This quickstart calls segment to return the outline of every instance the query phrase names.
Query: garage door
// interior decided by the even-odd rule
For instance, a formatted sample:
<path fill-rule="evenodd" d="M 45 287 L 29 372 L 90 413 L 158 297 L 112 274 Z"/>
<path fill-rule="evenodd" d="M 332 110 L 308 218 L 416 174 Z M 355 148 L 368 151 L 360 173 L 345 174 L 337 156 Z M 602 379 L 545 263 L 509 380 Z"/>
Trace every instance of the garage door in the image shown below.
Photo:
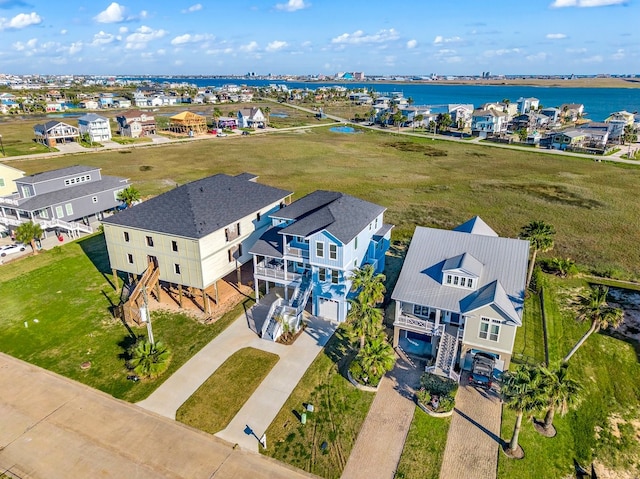
<path fill-rule="evenodd" d="M 319 298 L 318 305 L 318 316 L 330 320 L 337 321 L 338 317 L 338 302 L 328 299 L 323 298 Z"/>

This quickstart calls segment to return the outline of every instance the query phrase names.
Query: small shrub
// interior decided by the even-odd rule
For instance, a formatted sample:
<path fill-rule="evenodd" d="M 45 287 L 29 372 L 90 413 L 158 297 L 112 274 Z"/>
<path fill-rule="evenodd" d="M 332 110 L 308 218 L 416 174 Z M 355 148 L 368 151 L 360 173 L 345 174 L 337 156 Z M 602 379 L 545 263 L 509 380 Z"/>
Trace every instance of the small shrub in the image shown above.
<path fill-rule="evenodd" d="M 139 168 L 140 171 L 151 171 L 153 168 L 153 166 L 149 165 L 141 165 Z"/>
<path fill-rule="evenodd" d="M 430 392 L 423 388 L 420 388 L 416 394 L 417 398 L 419 402 L 425 405 L 430 403 L 431 401 L 432 396 L 431 396 Z"/>
<path fill-rule="evenodd" d="M 428 373 L 423 373 L 420 382 L 421 388 L 423 388 L 432 395 L 436 395 L 442 397 L 449 395 L 454 396 L 458 388 L 458 383 L 451 379 L 442 377 Z"/>
<path fill-rule="evenodd" d="M 438 410 L 438 412 L 446 412 L 450 411 L 454 408 L 455 402 L 455 397 L 452 395 L 447 395 L 440 398 L 440 406 Z"/>

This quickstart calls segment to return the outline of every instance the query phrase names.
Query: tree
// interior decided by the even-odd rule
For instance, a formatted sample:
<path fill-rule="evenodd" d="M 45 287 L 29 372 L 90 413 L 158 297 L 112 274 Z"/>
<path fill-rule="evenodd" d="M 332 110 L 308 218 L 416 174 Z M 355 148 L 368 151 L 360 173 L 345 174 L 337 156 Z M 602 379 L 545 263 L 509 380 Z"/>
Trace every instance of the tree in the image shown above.
<path fill-rule="evenodd" d="M 519 139 L 521 142 L 525 142 L 528 136 L 528 132 L 526 128 L 520 128 L 517 132 Z"/>
<path fill-rule="evenodd" d="M 602 329 L 606 329 L 610 326 L 616 329 L 621 323 L 624 315 L 623 310 L 611 306 L 607 303 L 608 287 L 603 285 L 595 285 L 578 297 L 578 310 L 577 319 L 582 322 L 587 321 L 591 321 L 591 326 L 566 356 L 562 362 L 567 362 L 579 348 L 587 340 L 590 335 Z"/>
<path fill-rule="evenodd" d="M 400 110 L 398 110 L 391 116 L 394 126 L 395 124 L 398 128 L 398 132 L 400 129 L 400 127 L 403 122 L 403 119 L 407 119 L 406 118 L 402 113 Z"/>
<path fill-rule="evenodd" d="M 136 202 L 140 200 L 140 194 L 138 190 L 133 186 L 128 186 L 128 187 L 119 192 L 117 196 L 117 200 L 124 202 L 127 206 L 127 208 L 132 206 Z"/>
<path fill-rule="evenodd" d="M 375 122 L 376 114 L 377 112 L 375 108 L 372 108 L 368 110 L 367 114 L 370 122 Z"/>
<path fill-rule="evenodd" d="M 440 130 L 445 130 L 449 128 L 453 122 L 450 114 L 448 113 L 441 113 L 437 115 L 436 121 L 437 125 Z"/>
<path fill-rule="evenodd" d="M 635 142 L 637 141 L 637 135 L 634 129 L 633 125 L 626 125 L 624 129 L 622 137 L 623 144 Z"/>
<path fill-rule="evenodd" d="M 366 264 L 361 267 L 353 270 L 350 277 L 352 283 L 351 287 L 351 291 L 358 292 L 358 299 L 360 303 L 375 306 L 383 301 L 386 290 L 384 283 L 386 279 L 385 275 L 381 273 L 376 273 L 372 264 Z"/>
<path fill-rule="evenodd" d="M 554 227 L 540 220 L 536 220 L 523 227 L 521 231 L 520 238 L 530 242 L 530 247 L 532 251 L 532 255 L 528 271 L 526 283 L 527 287 L 529 286 L 531 279 L 536 259 L 537 253 L 551 250 L 554 245 L 553 236 L 555 233 Z"/>
<path fill-rule="evenodd" d="M 384 334 L 381 330 L 378 335 L 369 339 L 357 354 L 356 359 L 360 364 L 363 370 L 367 373 L 369 377 L 378 380 L 388 371 L 392 369 L 395 362 L 395 353 L 392 346 L 388 343 Z"/>
<path fill-rule="evenodd" d="M 389 117 L 389 113 L 385 111 L 379 115 L 380 122 L 383 127 L 384 127 L 387 125 Z"/>
<path fill-rule="evenodd" d="M 214 125 L 217 129 L 218 125 L 218 121 L 221 116 L 223 116 L 222 112 L 219 107 L 214 107 L 212 114 L 214 122 Z"/>
<path fill-rule="evenodd" d="M 570 258 L 552 258 L 550 265 L 557 273 L 561 277 L 570 277 L 576 274 L 578 271 L 575 261 Z"/>
<path fill-rule="evenodd" d="M 269 106 L 268 106 L 264 108 L 264 112 L 266 117 L 266 121 L 267 125 L 268 125 L 270 117 L 271 110 Z"/>
<path fill-rule="evenodd" d="M 171 354 L 169 349 L 160 341 L 151 344 L 147 339 L 142 339 L 137 341 L 130 351 L 131 358 L 129 362 L 129 367 L 135 371 L 135 373 L 141 377 L 156 377 L 163 373 L 168 367 Z"/>
<path fill-rule="evenodd" d="M 512 438 L 510 441 L 506 452 L 510 454 L 517 454 L 519 446 L 518 443 L 522 420 L 524 413 L 529 413 L 541 408 L 544 404 L 539 383 L 542 376 L 538 368 L 522 364 L 513 372 L 507 372 L 504 376 L 501 392 L 506 406 L 510 409 L 516 412 L 516 421 L 514 427 Z"/>
<path fill-rule="evenodd" d="M 382 327 L 383 314 L 381 309 L 377 308 L 370 304 L 360 302 L 359 300 L 350 300 L 351 307 L 347 316 L 347 321 L 349 325 L 351 336 L 355 337 L 359 339 L 359 349 L 364 348 L 367 337 L 375 336 L 381 331 Z"/>
<path fill-rule="evenodd" d="M 40 240 L 43 234 L 43 230 L 39 224 L 28 221 L 30 222 L 23 223 L 17 227 L 15 236 L 17 242 L 25 244 L 30 244 L 34 255 L 37 255 L 38 253 L 36 245 L 36 241 Z"/>
<path fill-rule="evenodd" d="M 543 393 L 546 397 L 547 404 L 547 408 L 543 425 L 543 430 L 549 432 L 554 431 L 553 421 L 556 412 L 558 412 L 563 416 L 568 412 L 569 408 L 576 400 L 581 387 L 579 383 L 568 377 L 567 373 L 568 369 L 568 363 L 562 363 L 557 367 L 552 369 L 546 368 L 541 368 L 540 371 L 542 375 L 542 385 Z"/>
<path fill-rule="evenodd" d="M 430 120 L 428 126 L 428 127 L 430 131 L 433 130 L 434 134 L 434 136 L 437 132 L 437 123 L 432 120 Z"/>
<path fill-rule="evenodd" d="M 414 121 L 414 129 L 415 127 L 415 123 L 417 123 L 421 126 L 424 119 L 424 115 L 423 114 L 419 114 L 415 116 Z"/>

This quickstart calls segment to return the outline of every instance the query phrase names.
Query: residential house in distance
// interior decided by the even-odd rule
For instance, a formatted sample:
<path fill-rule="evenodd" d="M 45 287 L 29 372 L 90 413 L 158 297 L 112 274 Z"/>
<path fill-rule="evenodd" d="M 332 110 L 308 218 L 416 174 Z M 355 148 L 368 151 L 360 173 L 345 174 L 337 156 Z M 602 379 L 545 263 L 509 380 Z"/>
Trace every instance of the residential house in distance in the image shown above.
<path fill-rule="evenodd" d="M 61 143 L 74 142 L 79 138 L 80 134 L 79 129 L 76 127 L 60 121 L 52 120 L 42 124 L 36 124 L 34 127 L 35 140 L 49 147 L 55 147 L 56 144 Z"/>
<path fill-rule="evenodd" d="M 570 129 L 557 132 L 552 134 L 551 145 L 551 149 L 568 150 L 582 146 L 586 140 L 587 136 L 586 132 L 575 129 Z"/>
<path fill-rule="evenodd" d="M 385 254 L 389 247 L 392 226 L 384 223 L 384 207 L 338 192 L 319 190 L 301 198 L 290 205 L 269 215 L 271 226 L 250 251 L 254 258 L 254 286 L 257 295 L 261 284 L 265 285 L 268 293 L 270 284 L 284 287 L 284 297 L 280 303 L 275 303 L 263 328 L 263 338 L 277 339 L 279 326 L 276 311 L 279 306 L 292 311 L 287 317 L 294 323 L 289 325 L 295 327 L 310 297 L 312 301 L 312 314 L 334 321 L 345 321 L 349 308 L 348 299 L 352 297 L 350 276 L 353 270 L 365 264 L 372 264 L 376 272 L 383 272 L 385 265 Z"/>
<path fill-rule="evenodd" d="M 184 111 L 170 117 L 169 129 L 174 132 L 191 136 L 206 133 L 207 129 L 206 117 L 188 111 Z"/>
<path fill-rule="evenodd" d="M 582 104 L 568 103 L 570 104 L 563 104 L 559 107 L 561 114 L 561 119 L 566 122 L 574 122 L 579 119 L 584 115 L 584 105 Z"/>
<path fill-rule="evenodd" d="M 118 133 L 122 136 L 136 138 L 144 136 L 155 135 L 157 127 L 156 121 L 153 115 L 139 110 L 128 110 L 116 116 L 116 120 L 118 124 Z"/>
<path fill-rule="evenodd" d="M 465 128 L 469 128 L 471 125 L 474 108 L 472 104 L 448 104 L 448 110 L 450 115 L 454 126 L 461 129 Z"/>
<path fill-rule="evenodd" d="M 195 288 L 201 292 L 205 311 L 209 312 L 209 298 L 218 299 L 217 281 L 251 260 L 250 249 L 271 224 L 269 217 L 284 205 L 291 192 L 258 183 L 254 175 L 244 173 L 237 176 L 220 174 L 198 180 L 175 188 L 104 220 L 104 230 L 111 268 L 117 271 L 140 275 L 150 268 L 159 271 L 159 281 L 178 286 L 181 299 L 183 288 Z"/>
<path fill-rule="evenodd" d="M 89 99 L 90 100 L 84 100 L 82 101 L 78 104 L 79 108 L 91 110 L 96 110 L 100 107 L 97 101 Z"/>
<path fill-rule="evenodd" d="M 510 364 L 517 327 L 522 325 L 529 247 L 528 241 L 499 237 L 480 217 L 475 217 L 452 230 L 418 227 L 415 231 L 391 298 L 395 300 L 394 347 L 400 347 L 411 354 L 435 358 L 435 364 L 431 372 L 457 379 L 456 368 L 469 369 L 474 354 L 481 352 L 496 357 L 498 370 L 506 370 Z"/>
<path fill-rule="evenodd" d="M 147 107 L 148 105 L 148 100 L 146 95 L 142 92 L 138 90 L 132 94 L 134 99 L 133 102 L 136 107 Z"/>
<path fill-rule="evenodd" d="M 22 171 L 2 163 L 0 163 L 0 197 L 8 196 L 17 191 L 17 187 L 15 181 L 23 177 L 25 173 Z"/>
<path fill-rule="evenodd" d="M 264 128 L 266 119 L 261 109 L 256 107 L 252 108 L 243 108 L 239 109 L 237 114 L 238 120 L 238 124 L 239 128 Z"/>
<path fill-rule="evenodd" d="M 113 93 L 102 93 L 99 95 L 98 104 L 101 109 L 107 108 L 110 108 L 114 106 L 114 98 Z"/>
<path fill-rule="evenodd" d="M 559 108 L 551 107 L 547 107 L 540 110 L 539 113 L 548 117 L 549 119 L 549 125 L 554 125 L 560 122 L 561 118 L 561 111 Z"/>
<path fill-rule="evenodd" d="M 517 101 L 517 108 L 519 113 L 522 114 L 528 113 L 532 110 L 537 110 L 539 107 L 539 99 L 532 97 L 527 98 L 521 97 Z"/>
<path fill-rule="evenodd" d="M 80 135 L 88 135 L 91 142 L 98 142 L 111 140 L 112 136 L 109 119 L 98 115 L 94 113 L 89 113 L 78 118 L 78 122 Z"/>
<path fill-rule="evenodd" d="M 113 106 L 116 108 L 129 108 L 132 106 L 132 102 L 128 98 L 120 97 L 116 97 L 113 101 Z"/>
<path fill-rule="evenodd" d="M 220 128 L 237 129 L 238 127 L 238 122 L 237 118 L 222 116 L 218 118 L 217 123 L 217 127 Z"/>
<path fill-rule="evenodd" d="M 479 136 L 484 138 L 506 132 L 508 124 L 508 115 L 505 113 L 496 109 L 492 109 L 484 110 L 480 109 L 474 111 L 472 115 L 472 120 L 471 127 L 472 135 Z"/>
<path fill-rule="evenodd" d="M 611 139 L 619 139 L 623 136 L 625 127 L 629 126 L 633 127 L 635 119 L 634 114 L 623 110 L 623 111 L 614 112 L 607 117 L 604 122 L 611 126 L 610 135 Z"/>
<path fill-rule="evenodd" d="M 113 209 L 121 204 L 117 197 L 120 191 L 129 186 L 129 180 L 125 178 L 102 175 L 99 167 L 77 165 L 35 174 L 14 180 L 18 193 L 0 198 L 0 223 L 11 226 L 16 226 L 24 222 L 31 221 L 39 223 L 46 230 L 57 229 L 75 233 L 92 231 L 88 225 L 91 219 L 102 219 L 104 212 Z"/>

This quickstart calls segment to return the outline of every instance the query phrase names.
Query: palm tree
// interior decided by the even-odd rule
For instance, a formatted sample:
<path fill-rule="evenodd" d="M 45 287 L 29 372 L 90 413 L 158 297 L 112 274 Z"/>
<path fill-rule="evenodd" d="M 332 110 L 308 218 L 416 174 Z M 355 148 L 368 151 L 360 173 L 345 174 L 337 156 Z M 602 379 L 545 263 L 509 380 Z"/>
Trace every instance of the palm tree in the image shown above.
<path fill-rule="evenodd" d="M 140 193 L 136 188 L 132 186 L 128 186 L 128 187 L 119 192 L 117 196 L 117 200 L 124 202 L 127 206 L 127 208 L 132 206 L 136 202 L 140 200 Z"/>
<path fill-rule="evenodd" d="M 213 117 L 214 123 L 214 125 L 217 129 L 218 125 L 218 121 L 221 116 L 223 116 L 222 112 L 218 107 L 214 107 L 212 115 Z"/>
<path fill-rule="evenodd" d="M 351 290 L 358 293 L 358 299 L 360 303 L 375 306 L 383 301 L 386 290 L 384 283 L 386 276 L 381 273 L 376 273 L 372 264 L 366 264 L 361 267 L 353 270 L 350 277 L 352 283 Z"/>
<path fill-rule="evenodd" d="M 264 112 L 266 117 L 266 121 L 267 125 L 268 125 L 270 117 L 271 110 L 269 106 L 268 106 L 264 108 Z"/>
<path fill-rule="evenodd" d="M 388 371 L 392 369 L 395 363 L 395 353 L 392 346 L 387 341 L 383 332 L 380 332 L 377 336 L 370 338 L 360 350 L 357 355 L 356 359 L 370 378 L 374 378 L 379 379 Z"/>
<path fill-rule="evenodd" d="M 588 330 L 565 357 L 562 362 L 567 362 L 589 337 L 593 333 L 610 326 L 616 328 L 621 324 L 624 315 L 623 310 L 611 306 L 607 303 L 608 287 L 601 285 L 597 285 L 592 287 L 585 293 L 579 296 L 578 301 L 578 312 L 577 319 L 580 321 L 591 321 L 591 325 Z"/>
<path fill-rule="evenodd" d="M 553 420 L 557 410 L 563 417 L 568 411 L 570 406 L 574 403 L 581 388 L 580 384 L 576 381 L 568 377 L 567 373 L 568 369 L 568 363 L 562 363 L 554 369 L 545 368 L 541 368 L 541 372 L 543 376 L 542 381 L 543 394 L 547 397 L 547 408 L 543 425 L 544 431 L 554 431 Z"/>
<path fill-rule="evenodd" d="M 367 303 L 363 303 L 358 300 L 350 300 L 351 307 L 347 316 L 347 321 L 349 325 L 351 336 L 359 338 L 359 349 L 364 348 L 367 337 L 374 336 L 380 332 L 382 328 L 383 313 L 381 309 L 376 308 L 372 305 Z"/>
<path fill-rule="evenodd" d="M 523 417 L 525 412 L 529 413 L 544 406 L 544 402 L 539 384 L 542 376 L 538 368 L 522 364 L 513 372 L 507 372 L 504 377 L 501 392 L 506 406 L 510 409 L 516 412 L 516 421 L 514 427 L 512 438 L 510 441 L 506 453 L 515 454 L 519 448 L 518 441 Z"/>
<path fill-rule="evenodd" d="M 414 121 L 414 128 L 415 130 L 415 125 L 416 121 L 421 126 L 424 119 L 424 115 L 423 114 L 419 114 L 415 116 Z"/>
<path fill-rule="evenodd" d="M 536 259 L 537 253 L 551 250 L 554 246 L 553 236 L 555 233 L 554 227 L 540 220 L 536 220 L 524 226 L 521 231 L 520 238 L 530 242 L 530 247 L 532 250 L 532 255 L 528 271 L 526 285 L 529 286 L 531 279 Z"/>
<path fill-rule="evenodd" d="M 25 244 L 29 243 L 32 249 L 34 255 L 38 255 L 38 251 L 36 245 L 36 241 L 40 240 L 43 235 L 43 231 L 40 224 L 34 223 L 30 221 L 29 222 L 23 223 L 17 227 L 15 236 L 17 242 Z"/>
<path fill-rule="evenodd" d="M 151 344 L 148 340 L 144 339 L 136 342 L 130 351 L 131 357 L 128 365 L 134 370 L 136 374 L 142 377 L 156 377 L 163 373 L 168 367 L 171 354 L 168 348 L 160 341 L 155 342 L 155 344 Z"/>

